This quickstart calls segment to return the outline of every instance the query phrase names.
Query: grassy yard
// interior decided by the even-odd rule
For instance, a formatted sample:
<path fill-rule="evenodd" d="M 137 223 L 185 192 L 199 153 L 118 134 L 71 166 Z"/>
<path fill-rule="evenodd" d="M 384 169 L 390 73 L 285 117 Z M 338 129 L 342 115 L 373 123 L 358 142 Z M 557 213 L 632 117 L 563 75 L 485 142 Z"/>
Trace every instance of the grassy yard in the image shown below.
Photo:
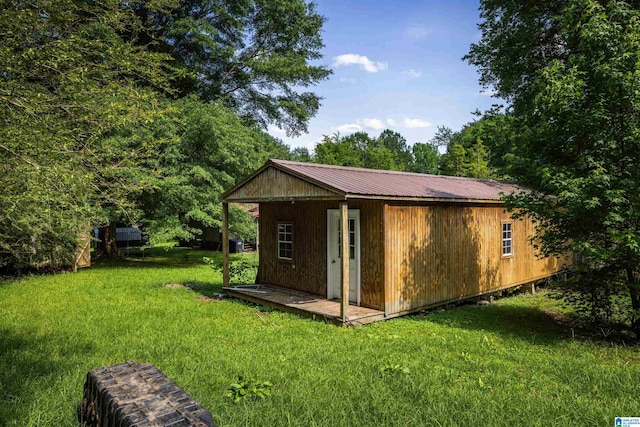
<path fill-rule="evenodd" d="M 342 328 L 229 300 L 205 300 L 199 294 L 220 290 L 221 278 L 200 262 L 201 254 L 183 249 L 118 264 L 103 263 L 77 273 L 35 277 L 0 284 L 0 426 L 75 426 L 75 410 L 81 399 L 85 374 L 91 369 L 130 360 L 153 363 L 209 410 L 219 426 L 259 425 L 334 426 L 551 426 L 611 426 L 615 416 L 640 416 L 640 354 L 636 348 L 571 338 L 571 331 L 555 322 L 549 313 L 560 309 L 545 295 L 523 295 L 502 299 L 490 306 L 466 306 L 422 316 L 407 317 L 353 329 Z M 226 389 L 241 375 L 273 383 L 272 395 L 263 400 L 248 400 L 236 404 L 224 396 Z M 166 287 L 172 283 L 195 283 L 197 292 L 183 287 Z"/>

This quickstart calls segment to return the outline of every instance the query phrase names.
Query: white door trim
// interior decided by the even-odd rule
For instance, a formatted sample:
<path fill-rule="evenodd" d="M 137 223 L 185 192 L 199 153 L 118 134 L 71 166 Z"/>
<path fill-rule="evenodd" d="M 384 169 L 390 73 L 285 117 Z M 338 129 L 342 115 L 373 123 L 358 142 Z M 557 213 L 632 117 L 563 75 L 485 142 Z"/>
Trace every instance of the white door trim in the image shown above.
<path fill-rule="evenodd" d="M 361 302 L 361 243 L 360 220 L 360 209 L 348 209 L 348 217 L 355 220 L 355 242 L 356 280 L 356 304 L 359 306 Z M 334 296 L 332 290 L 331 263 L 332 233 L 331 222 L 332 216 L 339 220 L 340 216 L 340 212 L 339 209 L 327 209 L 327 299 L 340 298 L 340 292 Z M 338 278 L 338 286 L 340 285 L 340 281 Z"/>

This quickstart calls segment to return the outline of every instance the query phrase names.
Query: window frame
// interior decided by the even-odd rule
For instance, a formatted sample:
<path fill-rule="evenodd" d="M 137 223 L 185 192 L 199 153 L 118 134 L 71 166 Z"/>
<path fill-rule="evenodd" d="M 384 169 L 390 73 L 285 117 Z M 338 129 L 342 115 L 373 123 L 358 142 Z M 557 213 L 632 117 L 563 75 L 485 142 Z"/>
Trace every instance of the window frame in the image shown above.
<path fill-rule="evenodd" d="M 513 221 L 501 221 L 500 241 L 501 243 L 501 258 L 513 258 L 514 254 Z M 511 250 L 507 253 L 505 253 L 505 249 L 507 247 Z M 508 230 L 505 230 L 505 226 L 508 226 Z M 508 237 L 505 237 L 505 233 L 508 233 Z M 508 241 L 508 245 L 504 244 Z"/>
<path fill-rule="evenodd" d="M 287 262 L 293 262 L 294 256 L 294 248 L 295 224 L 291 221 L 276 221 L 276 253 L 278 261 Z M 290 246 L 291 258 L 281 256 L 281 244 L 289 244 Z M 290 226 L 290 231 L 284 231 L 285 234 L 290 234 L 290 240 L 280 240 L 281 233 L 280 228 L 282 226 Z"/>

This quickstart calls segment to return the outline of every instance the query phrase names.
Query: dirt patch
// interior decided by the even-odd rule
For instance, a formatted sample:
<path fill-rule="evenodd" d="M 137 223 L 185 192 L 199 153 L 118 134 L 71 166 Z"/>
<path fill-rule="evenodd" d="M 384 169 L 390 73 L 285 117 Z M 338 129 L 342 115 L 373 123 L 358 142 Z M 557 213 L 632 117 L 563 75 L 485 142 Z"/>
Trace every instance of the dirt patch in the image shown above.
<path fill-rule="evenodd" d="M 185 285 L 177 283 L 172 283 L 170 284 L 166 284 L 165 287 L 168 288 L 172 289 L 183 288 L 185 287 Z"/>
<path fill-rule="evenodd" d="M 212 302 L 218 302 L 222 300 L 218 298 L 214 298 L 203 295 L 201 295 L 198 299 L 199 301 Z"/>
<path fill-rule="evenodd" d="M 576 319 L 564 313 L 556 311 L 550 310 L 544 310 L 545 314 L 551 317 L 557 324 L 565 326 L 572 327 L 572 328 L 576 326 Z"/>

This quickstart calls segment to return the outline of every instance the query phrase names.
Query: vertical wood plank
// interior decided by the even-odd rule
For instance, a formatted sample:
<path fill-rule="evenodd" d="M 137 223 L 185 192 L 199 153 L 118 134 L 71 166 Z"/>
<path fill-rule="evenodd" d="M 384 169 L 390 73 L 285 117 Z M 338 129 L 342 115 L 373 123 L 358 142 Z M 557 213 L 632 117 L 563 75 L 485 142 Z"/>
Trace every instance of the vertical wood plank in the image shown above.
<path fill-rule="evenodd" d="M 439 204 L 411 205 L 389 204 L 384 208 L 385 274 L 385 308 L 388 315 L 444 301 L 471 296 L 508 286 L 512 286 L 548 276 L 559 270 L 563 263 L 570 264 L 570 260 L 561 257 L 537 258 L 528 238 L 536 231 L 530 219 L 513 220 L 513 257 L 501 257 L 501 221 L 510 221 L 510 217 L 503 207 L 485 206 L 466 206 Z"/>
<path fill-rule="evenodd" d="M 229 220 L 228 222 L 229 212 L 228 203 L 223 201 L 222 208 L 222 238 L 223 260 L 223 286 L 228 287 L 230 282 L 229 263 Z"/>
<path fill-rule="evenodd" d="M 341 233 L 341 276 L 341 317 L 343 324 L 347 322 L 349 299 L 349 258 L 350 253 L 349 248 L 349 230 L 348 207 L 348 203 L 345 201 L 340 203 Z"/>

